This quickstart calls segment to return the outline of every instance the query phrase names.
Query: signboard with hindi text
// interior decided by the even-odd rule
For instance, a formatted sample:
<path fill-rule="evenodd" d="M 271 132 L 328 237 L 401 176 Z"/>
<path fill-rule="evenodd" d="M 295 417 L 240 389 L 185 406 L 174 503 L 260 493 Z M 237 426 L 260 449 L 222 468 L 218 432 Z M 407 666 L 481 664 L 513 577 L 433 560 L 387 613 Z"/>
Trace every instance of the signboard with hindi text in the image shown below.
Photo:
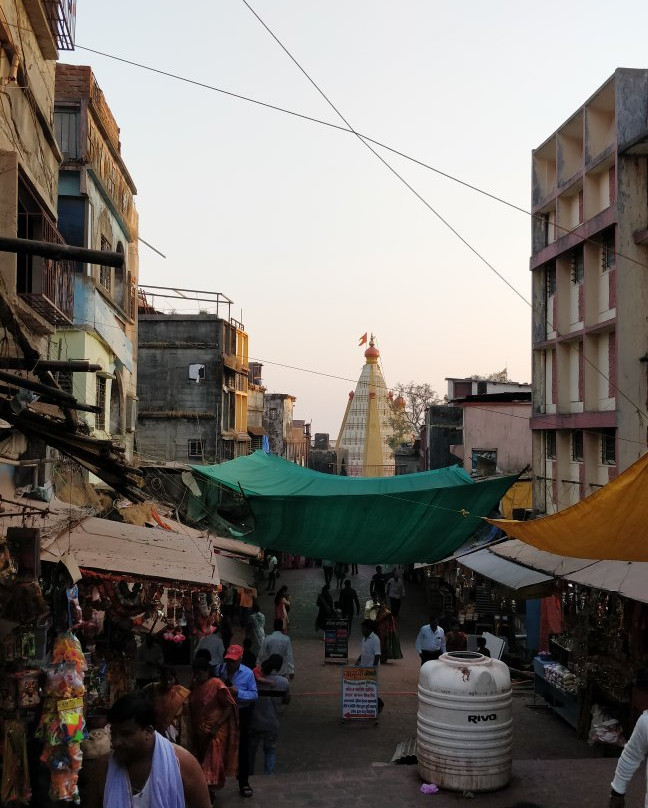
<path fill-rule="evenodd" d="M 377 719 L 378 713 L 378 679 L 376 667 L 346 666 L 342 673 L 342 716 L 343 720 L 368 719 Z"/>

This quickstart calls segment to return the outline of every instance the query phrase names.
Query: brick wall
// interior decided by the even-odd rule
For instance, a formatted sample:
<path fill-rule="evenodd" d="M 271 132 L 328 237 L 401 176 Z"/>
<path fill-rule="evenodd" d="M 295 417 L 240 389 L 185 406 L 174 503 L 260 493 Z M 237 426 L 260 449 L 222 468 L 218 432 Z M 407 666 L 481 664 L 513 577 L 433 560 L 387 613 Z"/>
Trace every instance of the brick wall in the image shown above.
<path fill-rule="evenodd" d="M 55 90 L 55 97 L 57 101 L 77 101 L 84 98 L 89 100 L 92 71 L 91 67 L 87 66 L 67 65 L 68 64 L 57 63 L 56 67 Z"/>
<path fill-rule="evenodd" d="M 119 135 L 120 131 L 103 94 L 89 66 L 80 66 L 57 63 L 56 70 L 55 97 L 57 101 L 76 101 L 85 100 L 89 101 L 94 113 L 101 123 L 112 146 L 120 153 Z"/>

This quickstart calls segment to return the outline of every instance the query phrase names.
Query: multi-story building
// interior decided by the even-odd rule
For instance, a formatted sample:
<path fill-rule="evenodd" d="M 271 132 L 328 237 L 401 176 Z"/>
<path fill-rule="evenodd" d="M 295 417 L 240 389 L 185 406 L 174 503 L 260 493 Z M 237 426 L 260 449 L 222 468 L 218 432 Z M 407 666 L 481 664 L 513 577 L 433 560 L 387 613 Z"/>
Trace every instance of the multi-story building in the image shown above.
<path fill-rule="evenodd" d="M 266 393 L 264 401 L 264 412 L 263 425 L 268 437 L 269 448 L 272 453 L 303 466 L 307 465 L 310 448 L 310 424 L 306 424 L 304 420 L 295 420 L 293 416 L 296 397 L 289 394 L 275 393 L 270 394 Z"/>
<path fill-rule="evenodd" d="M 3 5 L 0 14 L 0 89 L 3 99 L 0 109 L 0 236 L 61 244 L 63 240 L 56 227 L 58 170 L 62 156 L 56 140 L 53 122 L 55 64 L 60 49 L 72 49 L 74 34 L 74 4 L 53 1 L 45 3 L 18 0 Z M 74 299 L 73 271 L 69 262 L 31 255 L 0 252 L 0 271 L 12 311 L 33 338 L 32 344 L 45 358 L 47 341 L 57 325 L 72 322 Z"/>
<path fill-rule="evenodd" d="M 264 448 L 264 438 L 267 434 L 263 426 L 265 388 L 262 382 L 262 364 L 258 362 L 249 362 L 249 378 L 247 402 L 247 430 L 250 437 L 250 451 L 253 452 Z"/>
<path fill-rule="evenodd" d="M 648 70 L 618 69 L 575 113 L 533 152 L 532 206 L 533 358 L 533 438 L 534 508 L 540 513 L 554 513 L 584 498 L 621 472 L 646 451 L 648 327 L 645 319 L 648 308 Z"/>
<path fill-rule="evenodd" d="M 247 416 L 248 378 L 248 336 L 242 324 L 233 319 L 224 319 L 213 313 L 187 314 L 165 314 L 148 310 L 139 312 L 137 450 L 143 460 L 214 464 L 250 453 Z"/>
<path fill-rule="evenodd" d="M 101 411 L 86 417 L 97 436 L 118 438 L 131 453 L 136 422 L 136 400 L 137 324 L 136 297 L 138 265 L 138 215 L 134 204 L 135 186 L 121 155 L 120 130 L 90 67 L 58 64 L 56 68 L 56 87 L 54 120 L 57 140 L 63 156 L 59 175 L 58 214 L 59 228 L 67 244 L 124 254 L 123 268 L 76 263 L 74 279 L 74 309 L 72 325 L 59 329 L 52 342 L 50 357 L 58 359 L 88 358 L 102 369 L 94 373 L 59 373 L 59 383 L 82 401 L 99 407 Z"/>

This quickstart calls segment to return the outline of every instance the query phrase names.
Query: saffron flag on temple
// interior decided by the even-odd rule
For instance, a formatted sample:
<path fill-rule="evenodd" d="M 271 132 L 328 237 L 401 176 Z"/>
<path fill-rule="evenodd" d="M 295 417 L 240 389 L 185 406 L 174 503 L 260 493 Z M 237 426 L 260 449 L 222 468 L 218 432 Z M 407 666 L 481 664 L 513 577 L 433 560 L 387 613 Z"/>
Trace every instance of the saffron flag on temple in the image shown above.
<path fill-rule="evenodd" d="M 359 346 L 361 346 L 367 343 L 368 335 L 368 334 L 366 331 L 361 337 L 359 342 Z"/>

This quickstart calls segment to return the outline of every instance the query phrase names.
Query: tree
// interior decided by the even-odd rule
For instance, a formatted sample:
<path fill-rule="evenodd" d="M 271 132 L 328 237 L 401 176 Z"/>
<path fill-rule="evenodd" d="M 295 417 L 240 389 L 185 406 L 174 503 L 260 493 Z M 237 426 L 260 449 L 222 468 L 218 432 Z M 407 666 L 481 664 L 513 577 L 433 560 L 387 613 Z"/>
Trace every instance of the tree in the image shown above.
<path fill-rule="evenodd" d="M 468 378 L 474 380 L 481 381 L 504 382 L 509 381 L 507 373 L 507 368 L 505 367 L 502 371 L 496 372 L 486 375 L 474 374 Z"/>
<path fill-rule="evenodd" d="M 421 429 L 425 422 L 425 413 L 430 406 L 444 403 L 446 399 L 441 397 L 428 383 L 420 384 L 411 381 L 405 384 L 399 382 L 394 389 L 395 396 L 391 399 L 391 413 L 389 417 L 389 422 L 394 434 L 388 439 L 387 443 L 393 451 L 404 443 L 411 443 L 418 438 Z"/>

